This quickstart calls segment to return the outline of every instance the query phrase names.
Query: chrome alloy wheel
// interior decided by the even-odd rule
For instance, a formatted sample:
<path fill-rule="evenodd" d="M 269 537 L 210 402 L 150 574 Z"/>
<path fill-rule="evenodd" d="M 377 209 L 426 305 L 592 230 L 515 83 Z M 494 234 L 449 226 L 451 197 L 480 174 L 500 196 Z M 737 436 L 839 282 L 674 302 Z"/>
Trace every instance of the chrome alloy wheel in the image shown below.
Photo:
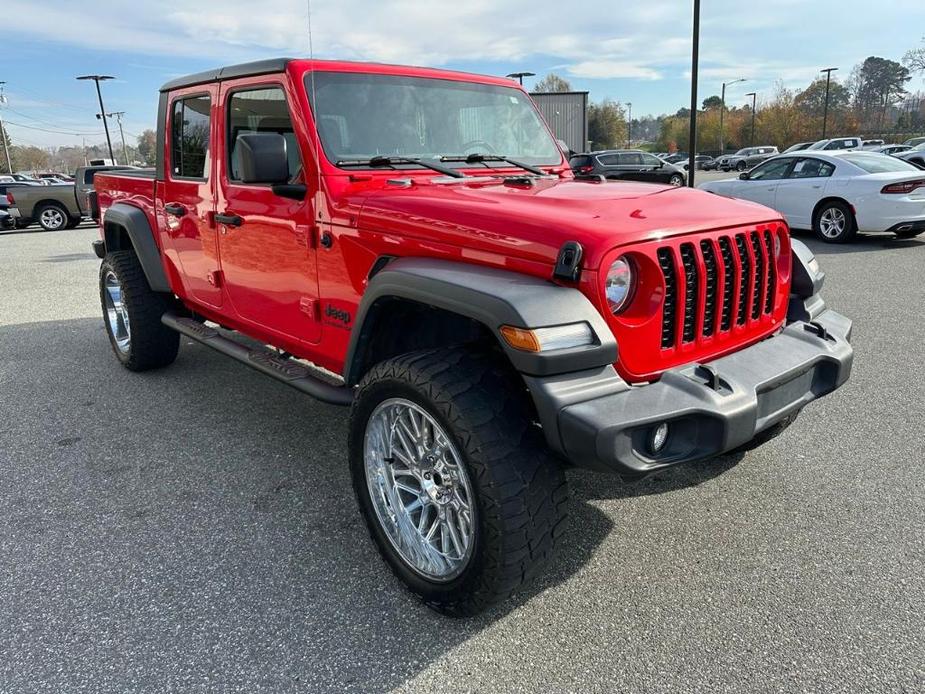
<path fill-rule="evenodd" d="M 39 220 L 42 228 L 54 230 L 60 228 L 65 225 L 66 221 L 64 214 L 57 207 L 46 207 L 40 214 Z"/>
<path fill-rule="evenodd" d="M 131 341 L 131 331 L 128 310 L 125 304 L 121 285 L 113 272 L 109 270 L 104 277 L 104 295 L 107 321 L 117 349 L 125 355 L 129 352 Z"/>
<path fill-rule="evenodd" d="M 829 207 L 820 215 L 820 230 L 825 237 L 834 239 L 839 237 L 843 234 L 847 227 L 848 220 L 844 212 L 840 209 L 836 207 Z"/>
<path fill-rule="evenodd" d="M 466 568 L 473 551 L 476 507 L 471 485 L 458 452 L 443 429 L 432 416 L 415 403 L 399 397 L 382 401 L 368 419 L 364 440 L 364 466 L 368 488 L 378 521 L 392 545 L 409 567 L 431 581 L 446 582 L 458 576 Z"/>

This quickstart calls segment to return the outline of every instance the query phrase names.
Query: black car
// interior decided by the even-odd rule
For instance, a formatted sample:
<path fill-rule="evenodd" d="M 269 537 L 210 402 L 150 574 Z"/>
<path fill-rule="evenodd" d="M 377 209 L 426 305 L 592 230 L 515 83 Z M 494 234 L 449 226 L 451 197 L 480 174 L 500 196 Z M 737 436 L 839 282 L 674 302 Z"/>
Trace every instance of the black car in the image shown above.
<path fill-rule="evenodd" d="M 649 153 L 636 150 L 608 150 L 576 155 L 570 158 L 569 164 L 577 176 L 600 176 L 612 180 L 631 180 L 680 186 L 686 184 L 686 175 L 682 169 L 660 159 Z"/>

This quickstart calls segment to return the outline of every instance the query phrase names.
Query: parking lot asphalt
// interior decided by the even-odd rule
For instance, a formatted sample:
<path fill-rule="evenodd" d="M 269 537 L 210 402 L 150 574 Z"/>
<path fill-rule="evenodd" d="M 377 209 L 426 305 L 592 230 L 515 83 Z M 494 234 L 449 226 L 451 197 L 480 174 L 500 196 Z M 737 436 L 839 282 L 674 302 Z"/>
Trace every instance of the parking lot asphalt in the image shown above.
<path fill-rule="evenodd" d="M 86 227 L 53 234 L 29 230 L 0 236 L 0 692 L 294 691 L 657 692 L 918 692 L 925 690 L 925 268 L 925 243 L 869 236 L 836 248 L 802 236 L 815 250 L 828 276 L 824 293 L 829 305 L 855 319 L 856 361 L 849 385 L 806 410 L 785 434 L 757 451 L 672 470 L 633 486 L 583 471 L 570 472 L 570 525 L 564 547 L 540 585 L 477 619 L 454 621 L 438 616 L 409 597 L 379 559 L 362 525 L 349 484 L 345 452 L 346 412 L 309 399 L 186 339 L 176 363 L 163 371 L 132 375 L 117 364 L 104 333 L 97 291 L 98 261 L 88 248 L 97 231 Z"/>

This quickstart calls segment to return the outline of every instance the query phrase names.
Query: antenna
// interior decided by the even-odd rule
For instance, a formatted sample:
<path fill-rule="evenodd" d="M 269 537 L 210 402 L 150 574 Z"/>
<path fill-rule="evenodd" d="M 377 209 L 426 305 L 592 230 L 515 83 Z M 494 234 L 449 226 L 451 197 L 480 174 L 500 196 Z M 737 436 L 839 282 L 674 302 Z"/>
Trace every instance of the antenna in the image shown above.
<path fill-rule="evenodd" d="M 322 190 L 321 158 L 322 154 L 322 147 L 320 139 L 318 111 L 318 105 L 316 96 L 315 77 L 316 67 L 314 61 L 312 26 L 311 0 L 306 0 L 307 5 L 308 25 L 309 53 L 311 64 L 310 86 L 311 92 L 311 104 L 312 118 L 314 122 L 315 150 L 317 176 L 316 209 L 315 214 L 316 218 L 320 223 L 322 214 L 321 210 Z M 321 235 L 321 229 L 318 234 Z"/>

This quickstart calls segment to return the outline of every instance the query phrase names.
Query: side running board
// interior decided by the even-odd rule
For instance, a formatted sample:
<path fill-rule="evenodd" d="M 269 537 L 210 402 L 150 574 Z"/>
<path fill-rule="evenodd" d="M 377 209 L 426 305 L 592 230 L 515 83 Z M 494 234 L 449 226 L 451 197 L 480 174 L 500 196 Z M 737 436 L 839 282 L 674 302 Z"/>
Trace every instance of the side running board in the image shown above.
<path fill-rule="evenodd" d="M 313 374 L 311 369 L 294 361 L 280 357 L 269 350 L 261 347 L 251 348 L 224 336 L 220 331 L 202 324 L 190 318 L 178 316 L 169 311 L 162 315 L 162 323 L 188 337 L 253 368 L 325 403 L 342 406 L 350 405 L 353 399 L 353 388 L 329 384 Z"/>

